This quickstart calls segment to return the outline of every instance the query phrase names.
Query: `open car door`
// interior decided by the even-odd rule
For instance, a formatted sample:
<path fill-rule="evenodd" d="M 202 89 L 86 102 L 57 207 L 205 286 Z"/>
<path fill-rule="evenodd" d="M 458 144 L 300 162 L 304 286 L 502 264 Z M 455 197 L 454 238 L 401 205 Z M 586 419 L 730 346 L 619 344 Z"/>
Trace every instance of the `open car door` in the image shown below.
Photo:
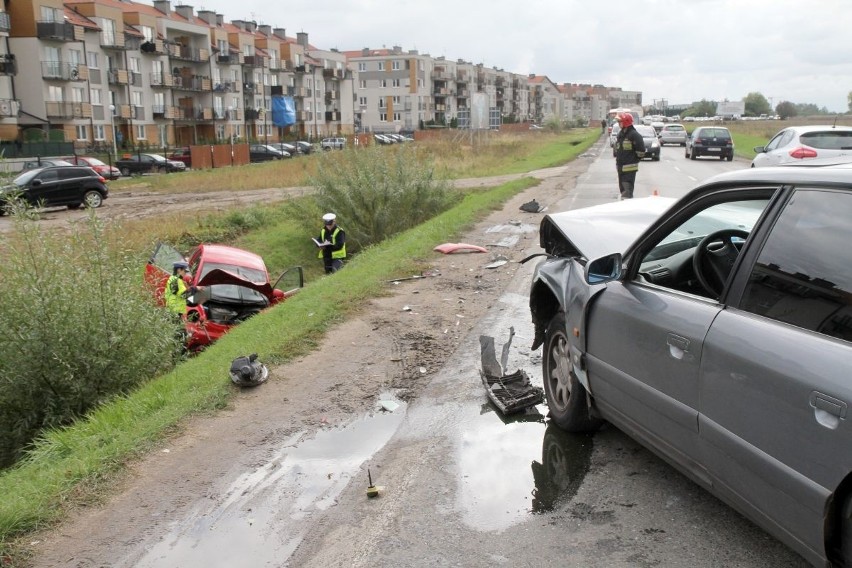
<path fill-rule="evenodd" d="M 287 269 L 282 273 L 273 285 L 273 290 L 279 290 L 283 292 L 283 297 L 276 298 L 275 302 L 283 300 L 292 296 L 304 287 L 303 267 L 299 266 L 295 266 Z"/>
<path fill-rule="evenodd" d="M 158 244 L 148 261 L 145 267 L 145 273 L 144 277 L 147 288 L 151 291 L 159 305 L 164 305 L 164 290 L 167 282 L 172 273 L 174 262 L 183 261 L 187 261 L 178 251 L 169 245 L 164 243 L 158 243 Z"/>

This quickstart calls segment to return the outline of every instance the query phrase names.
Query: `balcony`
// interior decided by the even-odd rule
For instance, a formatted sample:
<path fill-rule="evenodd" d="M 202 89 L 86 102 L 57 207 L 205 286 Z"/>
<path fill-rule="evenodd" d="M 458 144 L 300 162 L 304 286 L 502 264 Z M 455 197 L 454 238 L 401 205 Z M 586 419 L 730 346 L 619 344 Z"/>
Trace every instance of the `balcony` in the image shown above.
<path fill-rule="evenodd" d="M 0 117 L 17 117 L 20 111 L 20 101 L 13 99 L 0 99 Z"/>
<path fill-rule="evenodd" d="M 267 58 L 263 56 L 257 55 L 251 56 L 244 56 L 242 65 L 245 67 L 259 68 L 263 68 L 267 67 Z"/>
<path fill-rule="evenodd" d="M 258 120 L 260 117 L 260 109 L 246 108 L 244 114 L 245 120 Z"/>
<path fill-rule="evenodd" d="M 274 59 L 270 59 L 268 67 L 270 71 L 292 71 L 293 67 L 292 62 L 288 60 Z"/>
<path fill-rule="evenodd" d="M 433 70 L 431 75 L 433 80 L 452 80 L 453 78 L 452 74 L 442 69 Z"/>
<path fill-rule="evenodd" d="M 326 104 L 331 104 L 331 102 L 336 101 L 338 97 L 337 96 L 337 92 L 335 91 L 327 91 L 326 90 L 324 99 Z"/>
<path fill-rule="evenodd" d="M 295 66 L 295 72 L 298 73 L 310 73 L 314 70 L 310 64 L 305 64 L 303 65 Z"/>
<path fill-rule="evenodd" d="M 17 74 L 17 67 L 16 60 L 14 54 L 7 54 L 0 57 L 0 75 L 8 75 L 12 76 Z"/>
<path fill-rule="evenodd" d="M 42 71 L 42 76 L 44 79 L 69 81 L 83 81 L 88 79 L 88 68 L 83 65 L 72 64 L 59 61 L 41 61 Z"/>
<path fill-rule="evenodd" d="M 176 90 L 201 92 L 204 91 L 212 91 L 212 81 L 207 77 L 192 75 L 186 76 L 178 75 L 174 75 L 172 88 Z"/>
<path fill-rule="evenodd" d="M 217 62 L 221 65 L 238 65 L 242 64 L 242 55 L 238 53 L 221 54 L 221 52 L 217 57 Z"/>
<path fill-rule="evenodd" d="M 184 121 L 213 120 L 214 118 L 213 108 L 196 106 L 177 106 L 179 107 L 174 107 L 175 111 L 174 119 Z"/>
<path fill-rule="evenodd" d="M 325 121 L 327 122 L 338 121 L 340 120 L 340 113 L 337 111 L 329 111 L 325 112 Z"/>
<path fill-rule="evenodd" d="M 151 107 L 152 109 L 152 114 L 154 119 L 174 119 L 177 114 L 177 107 L 162 105 L 155 105 Z"/>
<path fill-rule="evenodd" d="M 125 42 L 125 34 L 122 32 L 111 32 L 103 31 L 99 33 L 100 39 L 100 46 L 105 49 L 122 50 L 128 49 Z"/>
<path fill-rule="evenodd" d="M 121 69 L 108 69 L 108 83 L 114 85 L 126 85 L 130 83 L 129 74 L 127 70 Z"/>
<path fill-rule="evenodd" d="M 49 118 L 67 119 L 90 118 L 92 115 L 92 109 L 91 104 L 78 102 L 55 102 L 49 101 L 45 103 L 46 116 Z"/>
<path fill-rule="evenodd" d="M 142 77 L 141 73 L 133 72 L 129 72 L 130 85 L 140 87 L 142 86 Z"/>
<path fill-rule="evenodd" d="M 169 56 L 173 59 L 198 63 L 207 61 L 209 58 L 209 54 L 208 50 L 195 48 L 178 44 L 169 46 Z"/>
<path fill-rule="evenodd" d="M 0 12 L 0 33 L 9 33 L 11 29 L 11 23 L 9 14 L 6 12 Z"/>
<path fill-rule="evenodd" d="M 41 21 L 37 23 L 37 37 L 44 40 L 71 41 L 83 41 L 83 29 L 66 22 L 51 22 Z"/>
<path fill-rule="evenodd" d="M 239 92 L 239 87 L 238 83 L 234 82 L 221 82 L 213 84 L 213 91 L 217 93 Z"/>
<path fill-rule="evenodd" d="M 254 93 L 257 88 L 258 88 L 258 84 L 253 82 L 244 82 L 243 84 L 243 88 L 244 92 L 249 93 Z"/>
<path fill-rule="evenodd" d="M 306 111 L 297 111 L 296 114 L 296 120 L 300 122 L 306 122 L 312 120 L 311 113 L 310 113 Z"/>
<path fill-rule="evenodd" d="M 151 87 L 156 88 L 171 88 L 174 84 L 174 78 L 171 74 L 163 73 L 157 73 L 155 72 L 150 74 L 150 83 Z"/>
<path fill-rule="evenodd" d="M 143 54 L 159 56 L 167 53 L 165 45 L 163 41 L 159 39 L 154 39 L 156 40 L 142 42 L 139 47 L 139 49 Z"/>

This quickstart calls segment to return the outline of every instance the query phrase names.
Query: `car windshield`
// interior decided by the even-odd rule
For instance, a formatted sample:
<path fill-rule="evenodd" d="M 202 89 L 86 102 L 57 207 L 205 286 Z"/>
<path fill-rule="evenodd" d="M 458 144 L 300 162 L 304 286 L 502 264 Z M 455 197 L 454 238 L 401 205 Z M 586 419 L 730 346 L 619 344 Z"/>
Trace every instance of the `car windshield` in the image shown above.
<path fill-rule="evenodd" d="M 100 160 L 96 158 L 87 158 L 83 160 L 83 161 L 87 163 L 91 166 L 106 166 L 106 164 Z"/>
<path fill-rule="evenodd" d="M 655 137 L 656 135 L 654 128 L 649 126 L 637 126 L 636 129 L 643 137 Z"/>
<path fill-rule="evenodd" d="M 32 179 L 42 170 L 38 169 L 33 169 L 27 171 L 23 173 L 13 180 L 13 183 L 18 186 L 24 186 Z"/>
<path fill-rule="evenodd" d="M 210 298 L 215 301 L 233 303 L 266 305 L 268 301 L 264 295 L 253 289 L 233 284 L 213 284 L 208 287 Z M 267 283 L 267 275 L 262 271 L 234 265 L 205 262 L 199 281 L 212 271 L 218 269 L 236 275 L 245 280 L 256 283 Z"/>
<path fill-rule="evenodd" d="M 750 232 L 768 203 L 768 199 L 753 200 L 724 203 L 710 207 L 693 216 L 661 241 L 657 248 L 677 242 L 685 243 L 686 248 L 693 246 L 706 236 L 714 232 L 725 229 L 737 229 Z"/>

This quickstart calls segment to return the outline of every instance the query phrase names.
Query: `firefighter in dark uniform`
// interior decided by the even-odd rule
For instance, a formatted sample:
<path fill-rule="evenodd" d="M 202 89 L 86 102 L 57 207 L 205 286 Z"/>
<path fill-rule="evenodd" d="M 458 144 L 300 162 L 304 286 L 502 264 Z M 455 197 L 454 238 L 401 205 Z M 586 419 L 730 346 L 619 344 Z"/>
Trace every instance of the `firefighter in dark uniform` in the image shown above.
<path fill-rule="evenodd" d="M 633 116 L 629 113 L 618 113 L 616 119 L 619 123 L 621 128 L 617 135 L 615 146 L 615 154 L 620 194 L 620 199 L 632 199 L 633 195 L 635 180 L 639 167 L 639 162 L 645 154 L 645 147 L 643 138 L 633 126 Z"/>

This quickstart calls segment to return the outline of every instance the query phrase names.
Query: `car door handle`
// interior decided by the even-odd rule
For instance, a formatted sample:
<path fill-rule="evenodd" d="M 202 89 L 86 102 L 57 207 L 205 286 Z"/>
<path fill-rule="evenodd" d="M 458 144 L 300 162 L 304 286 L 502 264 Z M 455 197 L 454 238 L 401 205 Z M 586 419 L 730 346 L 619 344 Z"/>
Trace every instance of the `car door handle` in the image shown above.
<path fill-rule="evenodd" d="M 669 350 L 671 356 L 678 360 L 682 359 L 689 349 L 690 341 L 686 338 L 677 335 L 673 333 L 669 333 L 667 336 L 667 343 Z"/>
<path fill-rule="evenodd" d="M 836 429 L 841 419 L 845 419 L 848 407 L 847 403 L 841 400 L 816 391 L 812 391 L 809 400 L 810 405 L 814 410 L 814 415 L 817 422 L 821 425 L 831 429 Z"/>

